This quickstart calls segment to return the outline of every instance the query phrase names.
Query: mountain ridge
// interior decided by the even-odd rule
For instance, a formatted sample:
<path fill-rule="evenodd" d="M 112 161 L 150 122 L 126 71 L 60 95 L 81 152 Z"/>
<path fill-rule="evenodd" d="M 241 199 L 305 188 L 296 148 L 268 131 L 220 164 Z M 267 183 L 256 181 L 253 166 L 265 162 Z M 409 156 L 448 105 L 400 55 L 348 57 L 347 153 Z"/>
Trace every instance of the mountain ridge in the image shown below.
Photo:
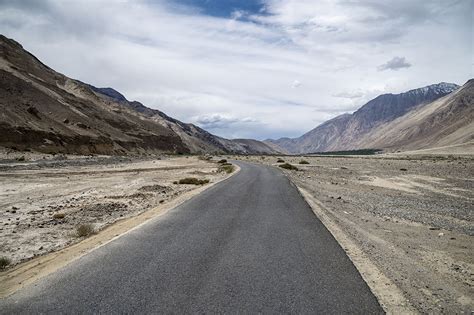
<path fill-rule="evenodd" d="M 276 140 L 266 140 L 265 142 L 270 143 L 293 154 L 362 149 L 384 149 L 397 150 L 396 145 L 378 141 L 373 135 L 377 130 L 390 123 L 407 115 L 411 112 L 429 105 L 461 88 L 457 84 L 442 82 L 396 94 L 386 94 L 380 95 L 366 103 L 353 113 L 340 115 L 321 124 L 298 138 L 283 138 Z M 385 131 L 392 136 L 397 137 L 387 130 Z M 468 112 L 468 116 L 473 114 Z"/>
<path fill-rule="evenodd" d="M 264 143 L 252 141 L 245 145 L 239 142 L 218 137 L 194 125 L 184 123 L 167 115 L 161 111 L 149 108 L 137 101 L 129 101 L 119 92 L 111 88 L 99 88 L 68 77 L 51 69 L 32 54 L 25 50 L 21 44 L 0 34 L 0 108 L 3 114 L 0 118 L 0 146 L 22 150 L 35 150 L 48 153 L 101 154 L 189 153 L 220 153 L 261 154 L 276 153 L 274 149 Z"/>

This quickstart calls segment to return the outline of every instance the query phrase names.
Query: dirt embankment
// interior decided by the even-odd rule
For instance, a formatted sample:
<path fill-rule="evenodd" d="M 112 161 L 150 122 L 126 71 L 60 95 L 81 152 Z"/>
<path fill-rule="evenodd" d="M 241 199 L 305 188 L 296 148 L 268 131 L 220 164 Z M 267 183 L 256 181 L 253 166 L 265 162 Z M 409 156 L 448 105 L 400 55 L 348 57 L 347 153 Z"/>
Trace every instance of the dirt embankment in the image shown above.
<path fill-rule="evenodd" d="M 323 215 L 333 223 L 384 275 L 368 285 L 383 293 L 384 286 L 389 287 L 390 283 L 381 283 L 381 279 L 385 277 L 398 288 L 413 307 L 423 313 L 471 313 L 474 309 L 474 242 L 474 207 L 474 158 L 470 156 L 457 157 L 451 156 L 438 157 L 432 156 L 405 157 L 401 156 L 370 157 L 281 157 L 298 167 L 299 171 L 284 171 L 294 183 L 305 190 L 317 200 Z M 243 159 L 271 165 L 278 165 L 276 157 L 252 157 Z M 303 158 L 310 164 L 298 164 Z M 354 253 L 345 247 L 351 257 Z"/>

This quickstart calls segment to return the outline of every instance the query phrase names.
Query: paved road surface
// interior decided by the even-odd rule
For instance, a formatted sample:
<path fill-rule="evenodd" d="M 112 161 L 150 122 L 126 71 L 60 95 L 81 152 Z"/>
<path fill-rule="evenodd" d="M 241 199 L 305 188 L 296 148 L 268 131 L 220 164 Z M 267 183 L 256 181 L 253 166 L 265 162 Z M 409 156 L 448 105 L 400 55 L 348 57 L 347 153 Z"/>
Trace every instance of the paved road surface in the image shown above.
<path fill-rule="evenodd" d="M 0 313 L 192 313 L 365 313 L 384 313 L 376 299 L 344 252 L 284 175 L 274 168 L 238 162 L 242 169 L 239 173 L 164 215 L 79 259 L 70 265 L 0 302 Z"/>

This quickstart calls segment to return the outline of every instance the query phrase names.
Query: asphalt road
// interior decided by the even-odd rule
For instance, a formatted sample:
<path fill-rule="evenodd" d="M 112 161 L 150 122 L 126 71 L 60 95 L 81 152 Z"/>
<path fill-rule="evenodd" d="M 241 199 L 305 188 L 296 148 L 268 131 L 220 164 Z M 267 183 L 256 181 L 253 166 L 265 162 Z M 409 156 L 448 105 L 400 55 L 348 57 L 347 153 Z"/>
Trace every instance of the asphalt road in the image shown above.
<path fill-rule="evenodd" d="M 242 169 L 239 173 L 160 217 L 77 260 L 68 266 L 7 298 L 0 301 L 0 313 L 201 313 L 384 313 L 376 299 L 340 246 L 313 213 L 296 189 L 280 171 L 274 168 L 238 162 Z"/>

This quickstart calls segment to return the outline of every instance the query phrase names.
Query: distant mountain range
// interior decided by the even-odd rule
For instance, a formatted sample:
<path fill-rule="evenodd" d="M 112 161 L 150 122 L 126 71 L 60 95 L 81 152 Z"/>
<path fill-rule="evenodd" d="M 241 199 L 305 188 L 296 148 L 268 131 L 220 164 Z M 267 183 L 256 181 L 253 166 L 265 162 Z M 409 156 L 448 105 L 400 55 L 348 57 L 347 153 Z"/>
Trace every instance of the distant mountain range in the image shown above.
<path fill-rule="evenodd" d="M 259 141 L 246 139 L 230 140 L 216 136 L 192 124 L 184 123 L 168 116 L 159 110 L 151 109 L 136 101 L 129 101 L 120 93 L 111 88 L 98 88 L 67 77 L 55 71 L 42 63 L 15 41 L 0 35 L 0 146 L 22 150 L 33 150 L 49 153 L 101 154 L 158 153 L 227 153 L 250 154 L 268 154 L 277 152 L 271 146 Z"/>
<path fill-rule="evenodd" d="M 312 130 L 297 138 L 283 138 L 276 140 L 265 140 L 268 144 L 273 145 L 275 149 L 289 153 L 296 154 L 363 149 L 382 149 L 386 151 L 405 150 L 414 150 L 466 143 L 474 141 L 474 80 L 469 80 L 464 86 L 460 87 L 455 84 L 443 82 L 399 94 L 387 94 L 381 95 L 370 101 L 352 114 L 343 114 L 323 123 Z"/>
<path fill-rule="evenodd" d="M 192 153 L 275 154 L 280 153 L 296 154 L 363 149 L 381 149 L 385 151 L 414 150 L 470 143 L 474 142 L 474 80 L 470 80 L 461 87 L 451 83 L 440 83 L 398 94 L 384 94 L 373 99 L 353 113 L 340 115 L 320 125 L 298 138 L 260 141 L 248 139 L 235 139 L 231 140 L 216 136 L 192 124 L 181 122 L 158 110 L 149 108 L 137 101 L 131 101 L 113 88 L 99 88 L 67 77 L 46 66 L 15 41 L 0 35 L 0 146 L 20 150 L 33 150 L 50 153 L 103 154 Z"/>

